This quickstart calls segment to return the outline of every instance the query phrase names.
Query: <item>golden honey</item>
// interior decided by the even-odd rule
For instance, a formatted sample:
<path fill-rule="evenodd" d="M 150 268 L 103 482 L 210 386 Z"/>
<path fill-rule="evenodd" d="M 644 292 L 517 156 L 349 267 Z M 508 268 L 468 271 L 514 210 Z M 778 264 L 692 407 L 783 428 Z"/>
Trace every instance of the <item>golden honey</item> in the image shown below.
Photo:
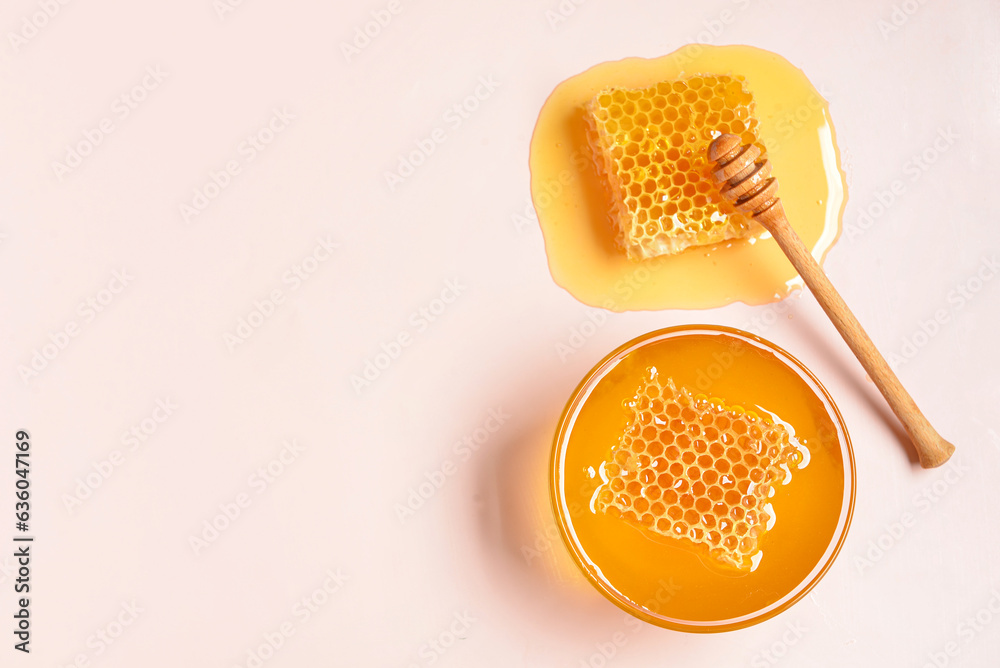
<path fill-rule="evenodd" d="M 633 58 L 598 65 L 558 85 L 542 107 L 532 138 L 530 160 L 532 197 L 544 237 L 550 270 L 555 281 L 584 303 L 617 311 L 672 308 L 709 308 L 737 301 L 758 305 L 781 299 L 802 282 L 769 234 L 737 214 L 713 192 L 700 151 L 710 134 L 725 127 L 763 146 L 781 185 L 779 193 L 791 224 L 820 261 L 839 235 L 846 190 L 827 104 L 801 71 L 774 53 L 746 46 L 688 47 L 658 59 Z M 634 143 L 636 154 L 626 157 L 625 150 Z M 640 164 L 639 155 L 649 156 L 648 164 Z"/>
<path fill-rule="evenodd" d="M 840 547 L 853 507 L 853 462 L 845 429 L 835 406 L 818 382 L 792 357 L 756 336 L 722 327 L 694 326 L 655 331 L 615 351 L 584 380 L 563 414 L 552 461 L 552 499 L 567 545 L 588 578 L 612 601 L 646 621 L 681 630 L 714 631 L 738 628 L 778 613 L 807 592 L 829 566 Z M 622 471 L 630 466 L 627 459 L 615 457 L 624 450 L 649 460 L 632 466 L 636 471 L 652 470 L 654 461 L 671 476 L 660 485 L 650 476 L 624 481 Z M 638 415 L 658 411 L 671 418 L 648 433 L 634 427 Z M 706 514 L 717 531 L 720 518 L 732 524 L 717 543 L 707 536 Z M 716 485 L 724 507 L 716 509 L 695 505 Z M 729 491 L 748 492 L 742 481 L 755 479 L 774 488 L 725 497 Z M 758 513 L 752 522 L 761 528 L 749 542 L 748 509 Z M 707 483 L 704 495 L 691 494 L 693 482 Z M 612 499 L 606 494 L 617 478 L 624 484 Z M 703 530 L 699 541 L 690 536 L 693 525 Z M 656 531 L 660 517 L 671 518 L 671 523 Z M 723 475 L 730 475 L 733 485 L 718 485 Z M 658 484 L 655 500 L 645 493 Z M 670 432 L 669 445 L 659 436 Z M 740 521 L 743 536 L 733 532 Z M 671 531 L 679 521 L 683 532 Z M 777 467 L 790 475 L 775 475 Z M 721 451 L 711 443 L 727 445 Z M 629 499 L 617 499 L 626 490 Z"/>

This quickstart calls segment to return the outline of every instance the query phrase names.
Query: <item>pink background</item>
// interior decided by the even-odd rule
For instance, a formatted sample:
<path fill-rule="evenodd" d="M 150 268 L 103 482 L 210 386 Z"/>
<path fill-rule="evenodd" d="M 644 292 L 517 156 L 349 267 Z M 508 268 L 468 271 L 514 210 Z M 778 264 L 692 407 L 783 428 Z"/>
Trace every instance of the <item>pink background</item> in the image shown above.
<path fill-rule="evenodd" d="M 43 666 L 512 666 L 921 665 L 934 659 L 958 666 L 990 666 L 1000 650 L 1000 586 L 998 370 L 997 204 L 992 186 L 1000 140 L 997 4 L 984 0 L 961 3 L 756 1 L 680 2 L 331 3 L 245 0 L 221 15 L 214 0 L 151 3 L 12 0 L 0 12 L 0 373 L 4 454 L 0 477 L 0 664 Z M 933 423 L 959 446 L 952 469 L 924 472 L 910 464 L 886 407 L 810 295 L 798 293 L 778 306 L 613 314 L 591 328 L 592 313 L 552 282 L 529 204 L 527 150 L 537 111 L 555 84 L 598 62 L 630 56 L 658 57 L 692 41 L 747 43 L 775 51 L 802 68 L 829 99 L 850 187 L 844 233 L 825 268 Z M 859 482 L 855 520 L 842 554 L 813 594 L 773 621 L 714 637 L 686 635 L 632 623 L 575 573 L 555 535 L 544 487 L 549 444 L 559 412 L 580 377 L 614 346 L 659 326 L 704 322 L 755 330 L 805 361 L 838 401 L 855 443 Z M 13 433 L 28 428 L 33 442 L 33 652 L 27 657 L 13 650 Z M 385 176 L 419 145 L 435 149 L 392 188 Z M 357 53 L 342 49 L 374 18 L 386 23 Z M 464 116 L 448 110 L 478 92 Z"/>

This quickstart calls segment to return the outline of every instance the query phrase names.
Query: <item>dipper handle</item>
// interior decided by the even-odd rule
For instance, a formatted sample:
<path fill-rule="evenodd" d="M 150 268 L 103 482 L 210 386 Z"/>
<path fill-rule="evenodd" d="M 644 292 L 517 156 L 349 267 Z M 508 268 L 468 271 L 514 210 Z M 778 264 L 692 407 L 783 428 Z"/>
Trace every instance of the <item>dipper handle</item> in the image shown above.
<path fill-rule="evenodd" d="M 723 133 L 710 144 L 708 158 L 717 165 L 713 175 L 720 187 L 722 196 L 732 201 L 738 210 L 759 223 L 770 232 L 884 397 L 906 430 L 915 447 L 922 467 L 931 468 L 939 466 L 949 459 L 956 448 L 936 431 L 916 405 L 814 258 L 789 223 L 777 194 L 778 184 L 772 174 L 769 160 L 758 161 L 760 150 L 753 145 L 743 146 L 738 136 Z"/>

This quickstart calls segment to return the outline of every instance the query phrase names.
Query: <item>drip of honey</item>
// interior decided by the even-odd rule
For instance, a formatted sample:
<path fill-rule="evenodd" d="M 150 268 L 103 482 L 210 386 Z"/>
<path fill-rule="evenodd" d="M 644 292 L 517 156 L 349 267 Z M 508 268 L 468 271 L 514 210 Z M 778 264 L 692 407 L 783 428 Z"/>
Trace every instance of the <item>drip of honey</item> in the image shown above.
<path fill-rule="evenodd" d="M 725 328 L 703 326 L 656 331 L 612 354 L 581 386 L 564 415 L 553 459 L 553 501 L 568 544 L 585 573 L 613 602 L 649 622 L 685 630 L 720 630 L 743 627 L 778 612 L 797 599 L 793 592 L 819 577 L 835 556 L 849 521 L 853 502 L 853 464 L 840 416 L 825 391 L 795 360 L 756 337 Z M 636 388 L 648 382 L 651 366 L 677 384 L 750 411 L 778 426 L 807 453 L 776 486 L 768 501 L 773 519 L 756 546 L 753 568 L 741 570 L 720 564 L 704 547 L 688 539 L 662 535 L 614 513 L 602 512 L 600 497 L 607 484 L 609 454 L 628 431 Z"/>
<path fill-rule="evenodd" d="M 781 299 L 802 282 L 769 234 L 754 223 L 749 237 L 689 248 L 678 254 L 632 260 L 616 239 L 615 204 L 609 197 L 608 186 L 590 144 L 593 121 L 586 116 L 596 97 L 609 88 L 647 89 L 667 81 L 689 80 L 697 75 L 738 78 L 754 97 L 754 132 L 765 149 L 781 186 L 780 194 L 790 222 L 820 262 L 839 235 L 846 190 L 827 104 L 801 71 L 774 53 L 746 46 L 689 46 L 657 59 L 632 58 L 598 65 L 558 85 L 541 110 L 531 142 L 530 160 L 532 197 L 544 237 L 551 272 L 555 281 L 584 303 L 614 311 L 717 307 L 735 301 L 758 305 Z"/>

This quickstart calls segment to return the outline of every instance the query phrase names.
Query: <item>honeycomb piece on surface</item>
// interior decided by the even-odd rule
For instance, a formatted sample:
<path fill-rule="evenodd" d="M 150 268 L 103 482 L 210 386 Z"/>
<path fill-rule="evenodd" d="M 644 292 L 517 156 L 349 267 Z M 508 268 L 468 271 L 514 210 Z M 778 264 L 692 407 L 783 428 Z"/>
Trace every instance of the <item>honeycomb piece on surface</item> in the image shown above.
<path fill-rule="evenodd" d="M 754 116 L 755 104 L 741 77 L 702 75 L 674 81 L 665 81 L 643 89 L 607 88 L 585 106 L 589 140 L 597 164 L 610 193 L 618 243 L 634 261 L 681 252 L 690 246 L 710 244 L 749 235 L 750 221 L 722 198 L 713 180 L 707 156 L 707 145 L 722 132 L 740 136 L 744 144 L 756 144 L 767 157 L 757 135 L 758 121 Z"/>
<path fill-rule="evenodd" d="M 632 400 L 626 404 L 630 415 L 628 427 L 603 467 L 601 487 L 596 492 L 596 510 L 613 517 L 620 517 L 639 528 L 704 546 L 712 558 L 742 570 L 752 569 L 754 556 L 759 552 L 759 543 L 775 518 L 769 500 L 774 485 L 781 484 L 803 457 L 785 427 L 755 413 L 676 387 L 670 378 L 661 384 L 655 368 L 650 368 Z"/>

